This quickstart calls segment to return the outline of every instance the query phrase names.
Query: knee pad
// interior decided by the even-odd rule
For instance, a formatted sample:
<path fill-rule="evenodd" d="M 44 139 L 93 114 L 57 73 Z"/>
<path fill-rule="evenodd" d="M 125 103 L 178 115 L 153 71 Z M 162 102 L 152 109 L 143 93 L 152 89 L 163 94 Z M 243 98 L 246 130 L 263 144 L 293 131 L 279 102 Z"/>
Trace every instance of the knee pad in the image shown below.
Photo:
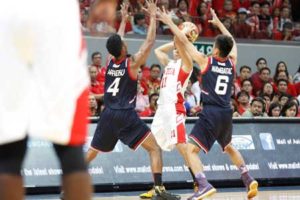
<path fill-rule="evenodd" d="M 54 144 L 54 148 L 58 157 L 60 161 L 61 167 L 64 175 L 76 172 L 80 172 L 87 171 L 87 167 L 85 161 L 83 153 L 83 147 L 82 145 L 78 146 L 66 146 Z"/>
<path fill-rule="evenodd" d="M 21 169 L 24 158 L 26 153 L 27 145 L 27 138 L 24 139 L 16 142 L 13 142 L 8 144 L 0 145 L 0 174 L 2 174 L 21 175 Z"/>

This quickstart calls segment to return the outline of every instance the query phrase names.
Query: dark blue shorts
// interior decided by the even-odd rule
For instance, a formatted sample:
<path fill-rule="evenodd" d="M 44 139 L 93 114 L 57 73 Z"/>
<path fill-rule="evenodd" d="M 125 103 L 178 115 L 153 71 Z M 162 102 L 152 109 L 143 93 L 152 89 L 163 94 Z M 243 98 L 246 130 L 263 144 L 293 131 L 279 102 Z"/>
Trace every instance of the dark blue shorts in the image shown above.
<path fill-rule="evenodd" d="M 140 119 L 135 110 L 131 109 L 132 110 L 114 110 L 106 107 L 101 114 L 91 145 L 91 147 L 99 151 L 108 152 L 113 150 L 116 144 L 119 139 L 125 144 L 129 146 L 130 148 L 135 149 L 144 141 L 151 132 L 149 127 Z"/>
<path fill-rule="evenodd" d="M 215 106 L 206 105 L 200 114 L 198 119 L 195 124 L 189 137 L 191 139 L 201 148 L 207 153 L 210 150 L 216 140 L 222 147 L 224 149 L 231 142 L 232 136 L 232 112 L 231 108 L 223 108 Z"/>

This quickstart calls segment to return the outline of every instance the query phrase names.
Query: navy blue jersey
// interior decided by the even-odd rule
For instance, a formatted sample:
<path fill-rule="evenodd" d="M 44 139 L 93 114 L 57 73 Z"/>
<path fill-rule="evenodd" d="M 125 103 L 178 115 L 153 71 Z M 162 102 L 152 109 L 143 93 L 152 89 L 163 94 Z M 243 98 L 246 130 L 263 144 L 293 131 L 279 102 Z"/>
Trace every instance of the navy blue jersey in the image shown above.
<path fill-rule="evenodd" d="M 207 67 L 203 73 L 202 78 L 202 90 L 201 95 L 203 104 L 219 106 L 219 107 L 230 108 L 231 92 L 231 87 L 233 84 L 234 75 L 235 71 L 232 61 L 228 59 L 224 61 L 220 61 L 213 57 L 209 57 L 209 59 Z"/>
<path fill-rule="evenodd" d="M 105 77 L 105 85 L 104 102 L 105 106 L 110 108 L 119 110 L 124 109 L 134 109 L 136 105 L 137 85 L 137 78 L 130 76 L 130 60 L 128 56 L 127 58 L 118 62 L 118 63 L 113 59 L 110 60 L 108 65 Z"/>

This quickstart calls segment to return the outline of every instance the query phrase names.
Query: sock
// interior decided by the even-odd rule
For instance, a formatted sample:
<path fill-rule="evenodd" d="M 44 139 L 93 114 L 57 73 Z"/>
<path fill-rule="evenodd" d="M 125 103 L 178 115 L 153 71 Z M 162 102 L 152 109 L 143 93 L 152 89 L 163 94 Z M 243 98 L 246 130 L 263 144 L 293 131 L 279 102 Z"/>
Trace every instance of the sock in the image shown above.
<path fill-rule="evenodd" d="M 200 188 L 202 187 L 206 187 L 208 183 L 208 182 L 204 173 L 202 172 L 200 172 L 196 174 L 195 177 L 196 180 Z"/>
<path fill-rule="evenodd" d="M 160 173 L 155 173 L 153 174 L 154 180 L 154 185 L 157 186 L 161 186 L 162 184 L 162 174 Z"/>
<path fill-rule="evenodd" d="M 193 182 L 196 182 L 196 179 L 194 173 L 193 173 L 191 168 L 189 166 L 188 168 L 193 180 Z"/>
<path fill-rule="evenodd" d="M 248 169 L 247 168 L 244 164 L 240 166 L 239 169 L 241 173 L 241 175 L 248 173 Z"/>

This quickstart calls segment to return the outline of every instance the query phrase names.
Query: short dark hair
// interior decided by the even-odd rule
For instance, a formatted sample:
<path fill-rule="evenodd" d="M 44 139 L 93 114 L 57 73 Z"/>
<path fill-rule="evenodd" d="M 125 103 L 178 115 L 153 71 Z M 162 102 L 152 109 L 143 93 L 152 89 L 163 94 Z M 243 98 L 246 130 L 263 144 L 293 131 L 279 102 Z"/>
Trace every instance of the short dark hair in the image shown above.
<path fill-rule="evenodd" d="M 263 112 L 265 112 L 265 104 L 264 99 L 260 97 L 257 97 L 253 99 L 250 104 L 252 106 L 254 102 L 260 102 L 263 106 Z"/>
<path fill-rule="evenodd" d="M 299 115 L 298 114 L 298 106 L 296 102 L 289 100 L 283 107 L 281 111 L 280 117 L 281 116 L 286 116 L 286 111 L 290 108 L 294 106 L 296 107 L 296 112 L 295 116 Z"/>
<path fill-rule="evenodd" d="M 249 69 L 251 73 L 251 68 L 249 66 L 245 65 L 244 65 L 240 67 L 240 74 L 242 70 L 245 69 Z"/>
<path fill-rule="evenodd" d="M 176 7 L 178 8 L 181 1 L 185 1 L 185 3 L 186 3 L 188 8 L 189 8 L 189 4 L 188 0 L 178 0 L 177 3 Z"/>
<path fill-rule="evenodd" d="M 256 64 L 257 66 L 258 64 L 261 60 L 265 61 L 266 65 L 267 64 L 267 60 L 265 58 L 261 57 L 257 59 Z"/>
<path fill-rule="evenodd" d="M 134 16 L 134 24 L 136 25 L 139 20 L 145 19 L 145 17 L 144 13 L 136 13 Z"/>
<path fill-rule="evenodd" d="M 250 82 L 253 87 L 253 85 L 252 80 L 250 79 L 245 79 L 241 82 L 241 86 L 243 86 L 244 82 L 246 82 L 246 81 Z"/>
<path fill-rule="evenodd" d="M 123 43 L 121 38 L 120 35 L 116 34 L 111 35 L 108 39 L 106 45 L 106 49 L 107 47 L 108 52 L 116 58 L 118 58 L 121 54 L 122 47 Z"/>
<path fill-rule="evenodd" d="M 292 96 L 286 93 L 281 93 L 281 94 L 278 99 L 280 102 L 282 98 L 285 97 L 286 97 L 290 100 Z"/>
<path fill-rule="evenodd" d="M 250 98 L 250 96 L 248 92 L 244 90 L 241 90 L 241 91 L 237 93 L 237 100 L 240 96 L 244 95 L 248 97 L 249 100 Z"/>
<path fill-rule="evenodd" d="M 285 82 L 288 86 L 288 81 L 285 79 L 278 79 L 276 82 L 277 87 L 280 82 Z"/>
<path fill-rule="evenodd" d="M 160 72 L 161 70 L 161 66 L 158 64 L 152 64 L 150 68 L 150 72 L 153 68 L 157 67 L 155 68 L 159 68 Z"/>
<path fill-rule="evenodd" d="M 94 59 L 94 57 L 98 55 L 102 56 L 102 54 L 101 53 L 97 51 L 98 52 L 93 52 L 91 56 L 92 59 Z"/>
<path fill-rule="evenodd" d="M 262 72 L 262 71 L 267 70 L 271 75 L 271 71 L 270 68 L 266 67 L 263 68 L 262 67 L 259 71 L 259 74 L 263 73 Z"/>
<path fill-rule="evenodd" d="M 232 37 L 224 35 L 219 35 L 216 37 L 215 44 L 217 48 L 218 48 L 220 53 L 219 54 L 220 57 L 224 58 L 228 56 L 232 49 L 234 42 L 232 38 Z"/>

